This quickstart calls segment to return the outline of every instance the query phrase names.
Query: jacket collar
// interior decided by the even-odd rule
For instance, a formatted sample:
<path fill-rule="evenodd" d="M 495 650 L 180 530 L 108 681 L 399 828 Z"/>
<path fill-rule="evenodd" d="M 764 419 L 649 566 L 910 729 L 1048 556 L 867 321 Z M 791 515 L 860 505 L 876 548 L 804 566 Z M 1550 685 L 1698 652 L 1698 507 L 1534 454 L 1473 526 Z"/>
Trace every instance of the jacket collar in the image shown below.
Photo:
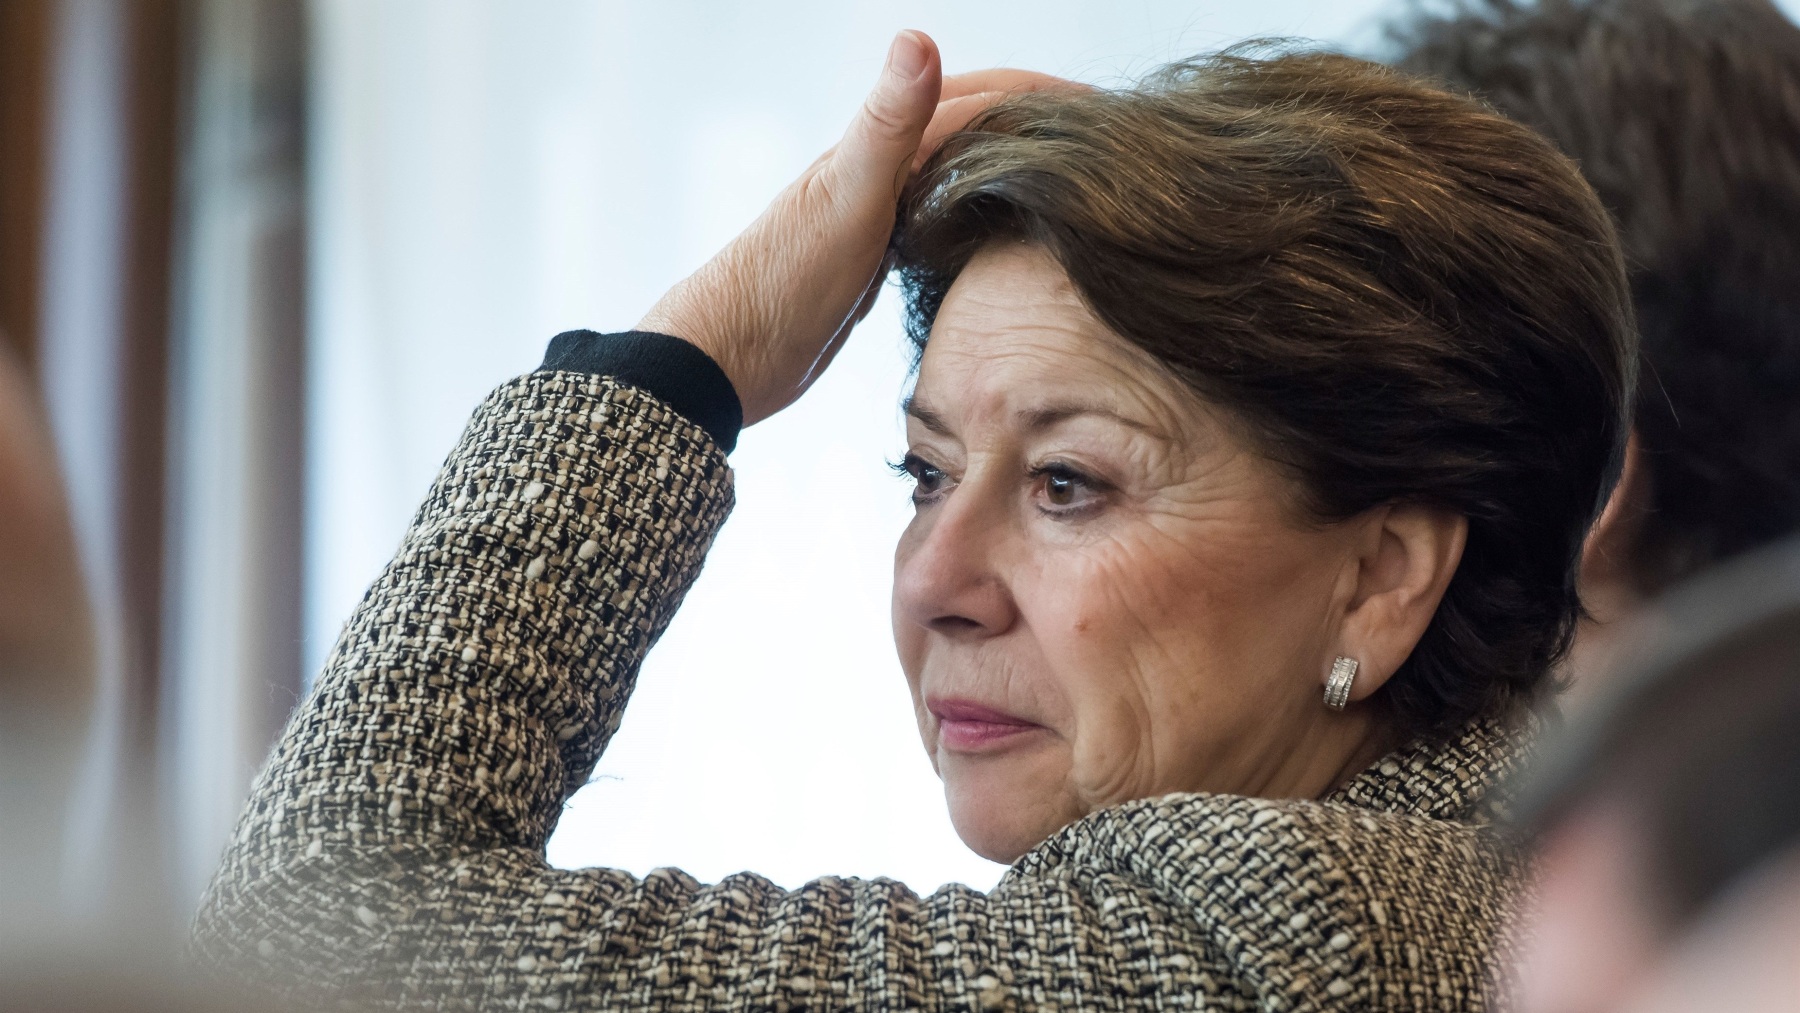
<path fill-rule="evenodd" d="M 1473 720 L 1447 738 L 1417 738 L 1390 753 L 1325 797 L 1324 801 L 1345 803 L 1370 810 L 1448 820 L 1486 822 L 1503 806 L 1506 789 L 1528 757 L 1538 721 L 1531 718 L 1506 720 L 1495 716 Z"/>

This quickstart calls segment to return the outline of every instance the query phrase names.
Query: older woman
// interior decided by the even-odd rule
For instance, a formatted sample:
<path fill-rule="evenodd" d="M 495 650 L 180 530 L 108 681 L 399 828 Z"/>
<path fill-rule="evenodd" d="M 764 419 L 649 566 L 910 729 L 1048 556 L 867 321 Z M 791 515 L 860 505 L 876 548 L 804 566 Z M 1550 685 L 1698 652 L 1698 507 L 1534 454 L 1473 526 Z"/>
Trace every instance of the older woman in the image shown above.
<path fill-rule="evenodd" d="M 951 136 L 905 187 L 941 90 L 930 40 L 907 33 L 851 131 L 740 238 L 624 335 L 559 335 L 541 371 L 503 386 L 479 409 L 391 566 L 370 591 L 261 779 L 198 924 L 202 955 L 345 1000 L 431 1008 L 1480 1008 L 1495 934 L 1520 862 L 1486 827 L 1493 787 L 1520 755 L 1520 713 L 1570 636 L 1576 555 L 1621 444 L 1632 344 L 1621 264 L 1606 216 L 1572 166 L 1522 127 L 1393 73 L 1339 56 L 1222 57 L 1175 68 L 1134 91 L 1022 95 Z M 727 454 L 738 432 L 798 398 L 865 309 L 892 256 L 902 270 L 921 361 L 906 408 L 916 515 L 897 551 L 893 621 L 921 732 L 964 840 L 1012 868 L 992 894 L 951 887 L 921 899 L 894 882 L 822 879 L 790 892 L 748 874 L 707 886 L 680 874 L 549 868 L 544 840 L 619 724 L 639 663 L 680 602 L 732 500 Z"/>

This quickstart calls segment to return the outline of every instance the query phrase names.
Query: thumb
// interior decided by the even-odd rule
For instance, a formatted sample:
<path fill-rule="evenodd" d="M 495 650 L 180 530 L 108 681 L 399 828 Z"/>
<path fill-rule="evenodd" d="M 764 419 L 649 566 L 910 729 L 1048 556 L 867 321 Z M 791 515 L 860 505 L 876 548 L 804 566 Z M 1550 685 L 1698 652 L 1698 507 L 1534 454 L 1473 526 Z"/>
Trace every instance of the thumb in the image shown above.
<path fill-rule="evenodd" d="M 924 33 L 909 30 L 898 33 L 890 49 L 880 80 L 865 102 L 833 156 L 833 171 L 842 175 L 850 193 L 879 185 L 885 197 L 890 186 L 897 193 L 935 110 L 942 85 L 941 64 L 935 43 Z"/>

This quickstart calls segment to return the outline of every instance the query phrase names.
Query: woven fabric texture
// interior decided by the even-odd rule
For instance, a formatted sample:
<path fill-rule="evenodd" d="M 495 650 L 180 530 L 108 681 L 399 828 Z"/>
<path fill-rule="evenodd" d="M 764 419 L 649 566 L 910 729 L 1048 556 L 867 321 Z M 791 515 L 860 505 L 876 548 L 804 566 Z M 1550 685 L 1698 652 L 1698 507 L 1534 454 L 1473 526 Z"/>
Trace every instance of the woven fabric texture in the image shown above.
<path fill-rule="evenodd" d="M 1474 724 L 1449 745 L 1414 745 L 1390 755 L 1323 802 L 1182 794 L 1106 809 L 1065 828 L 1014 865 L 990 894 L 952 885 L 922 898 L 895 881 L 823 878 L 789 891 L 748 873 L 709 885 L 667 869 L 641 879 L 616 870 L 550 868 L 544 847 L 565 801 L 583 784 L 619 723 L 641 661 L 680 603 L 733 501 L 730 468 L 704 432 L 646 393 L 602 377 L 544 371 L 501 386 L 478 410 L 389 566 L 367 593 L 261 775 L 195 925 L 195 956 L 230 976 L 248 976 L 301 1002 L 379 1009 L 546 1010 L 1483 1009 L 1500 925 L 1523 869 L 1488 823 L 1491 789 L 1520 759 L 1519 736 L 1492 722 Z"/>

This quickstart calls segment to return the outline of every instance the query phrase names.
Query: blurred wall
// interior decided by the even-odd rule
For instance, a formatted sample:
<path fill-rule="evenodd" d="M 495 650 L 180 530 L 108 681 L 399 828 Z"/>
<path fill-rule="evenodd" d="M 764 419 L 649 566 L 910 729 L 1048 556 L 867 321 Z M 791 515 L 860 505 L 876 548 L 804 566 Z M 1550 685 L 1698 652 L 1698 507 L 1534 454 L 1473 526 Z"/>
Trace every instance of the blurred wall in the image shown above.
<path fill-rule="evenodd" d="M 46 127 L 49 49 L 51 37 L 51 7 L 47 0 L 21 0 L 0 5 L 0 337 L 29 368 L 35 368 L 39 271 L 37 267 L 42 212 L 41 203 L 45 166 L 42 154 Z"/>
<path fill-rule="evenodd" d="M 15 156 L 36 160 L 42 185 L 35 195 L 36 230 L 28 268 L 35 314 L 30 338 L 80 545 L 80 566 L 93 606 L 97 722 L 67 841 L 70 906 L 104 917 L 108 898 L 123 890 L 158 890 L 159 838 L 155 833 L 137 841 L 147 866 L 121 869 L 124 835 L 155 824 L 156 771 L 147 761 L 156 749 L 158 700 L 164 688 L 161 669 L 169 291 L 178 150 L 180 4 L 173 1 L 22 0 L 42 8 L 42 90 L 36 97 L 41 133 Z"/>
<path fill-rule="evenodd" d="M 208 881 L 254 777 L 301 690 L 301 606 L 305 343 L 305 181 L 307 18 L 304 0 L 189 0 L 180 216 L 172 255 L 180 269 L 173 288 L 167 585 L 161 748 L 180 893 L 192 899 Z"/>

